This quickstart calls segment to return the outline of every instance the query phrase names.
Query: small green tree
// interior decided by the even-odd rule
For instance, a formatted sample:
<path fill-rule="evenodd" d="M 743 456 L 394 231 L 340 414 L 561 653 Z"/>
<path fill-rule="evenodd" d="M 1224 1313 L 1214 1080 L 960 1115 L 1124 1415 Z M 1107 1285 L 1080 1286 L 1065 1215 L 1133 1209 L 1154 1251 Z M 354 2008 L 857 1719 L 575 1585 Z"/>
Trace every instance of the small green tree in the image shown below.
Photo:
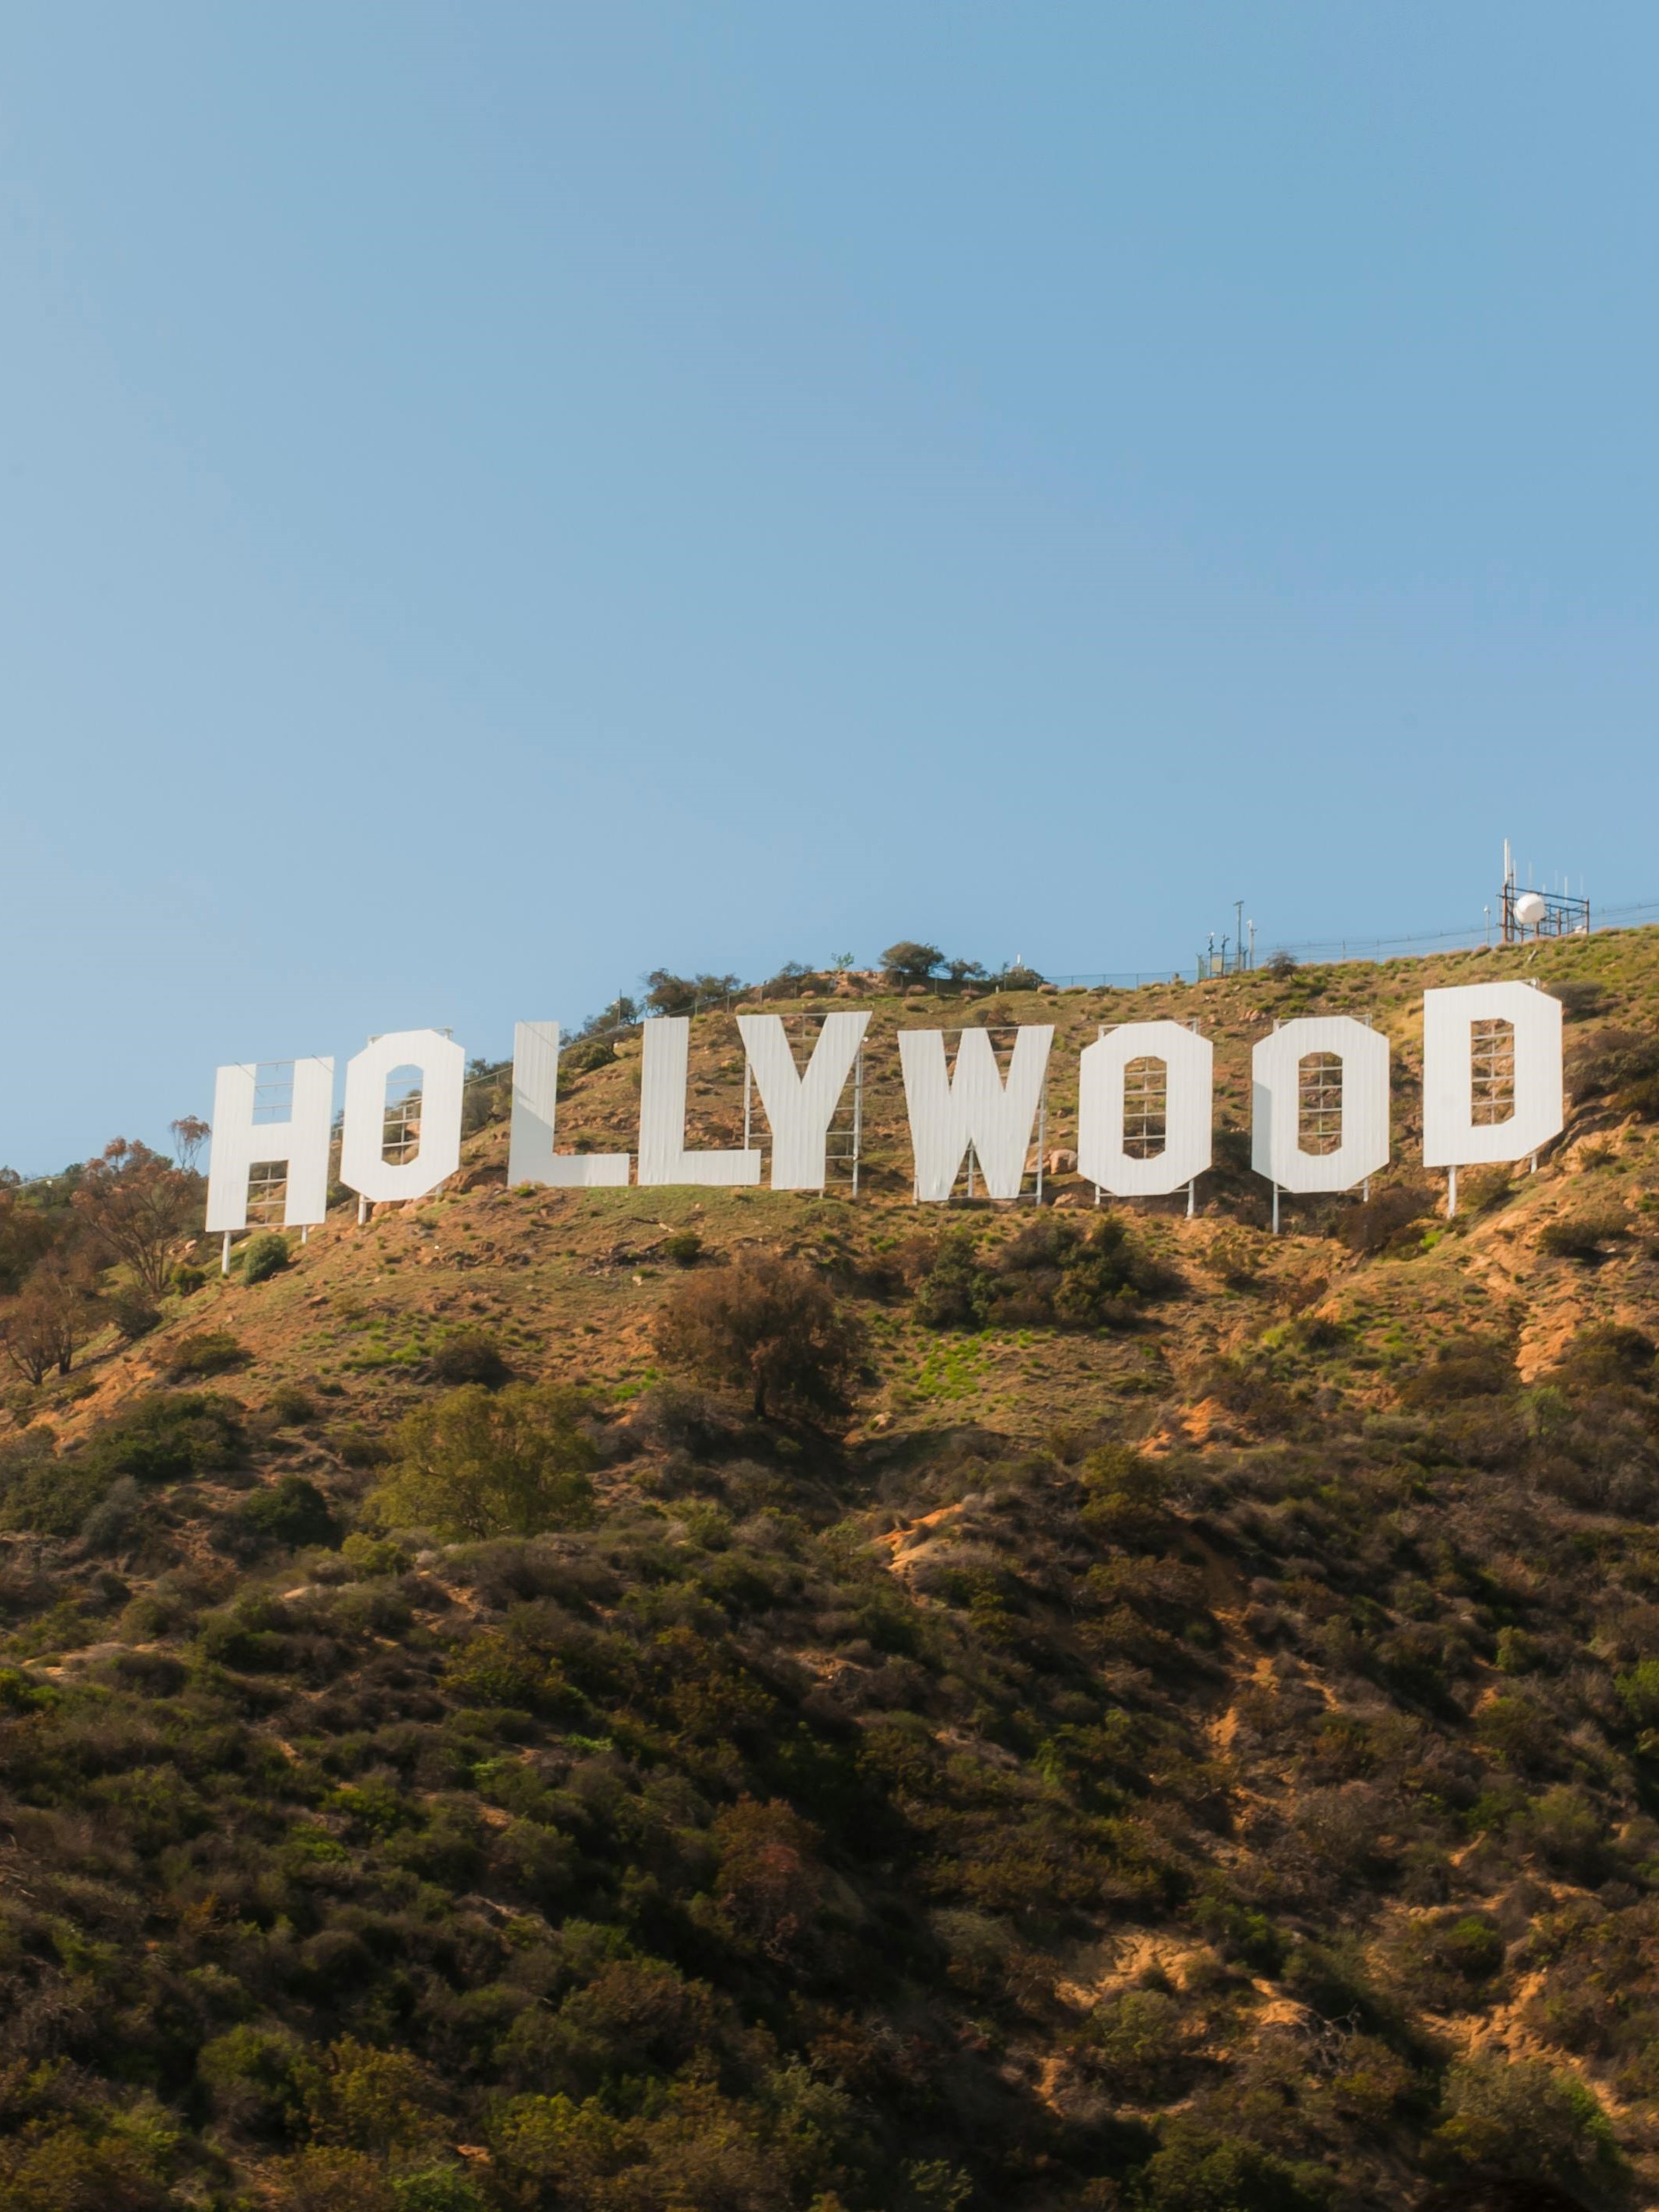
<path fill-rule="evenodd" d="M 945 964 L 943 953 L 936 945 L 911 940 L 901 940 L 889 947 L 881 954 L 881 964 L 887 981 L 901 984 L 924 982 Z"/>
<path fill-rule="evenodd" d="M 842 1310 L 815 1270 L 791 1259 L 747 1255 L 732 1266 L 698 1272 L 671 1293 L 658 1314 L 654 1336 L 662 1359 L 718 1385 L 746 1391 L 757 1418 L 784 1403 L 808 1412 L 833 1413 L 845 1407 L 847 1388 L 862 1358 L 865 1336 L 855 1317 Z"/>
<path fill-rule="evenodd" d="M 381 1525 L 420 1525 L 450 1540 L 533 1534 L 586 1519 L 592 1498 L 591 1472 L 599 1455 L 581 1424 L 590 1405 L 582 1392 L 558 1386 L 516 1384 L 495 1392 L 472 1382 L 406 1416 L 393 1438 L 397 1464 L 373 1501 Z"/>

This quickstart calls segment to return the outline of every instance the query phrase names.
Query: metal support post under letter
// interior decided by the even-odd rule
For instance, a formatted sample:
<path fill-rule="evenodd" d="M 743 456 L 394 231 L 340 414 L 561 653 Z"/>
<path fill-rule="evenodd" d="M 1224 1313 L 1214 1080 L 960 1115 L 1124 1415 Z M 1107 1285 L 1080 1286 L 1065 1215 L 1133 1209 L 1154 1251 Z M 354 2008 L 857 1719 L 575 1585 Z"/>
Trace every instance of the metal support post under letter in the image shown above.
<path fill-rule="evenodd" d="M 1457 1168 L 1455 1164 L 1449 1170 L 1449 1175 L 1446 1206 L 1446 1216 L 1448 1219 L 1455 1217 L 1457 1208 Z"/>
<path fill-rule="evenodd" d="M 222 1274 L 228 1276 L 230 1271 L 231 1233 L 228 1230 L 223 1233 L 222 1254 Z"/>
<path fill-rule="evenodd" d="M 1279 1188 L 1275 1181 L 1273 1188 L 1272 1232 L 1276 1236 L 1280 1232 Z"/>
<path fill-rule="evenodd" d="M 1187 1189 L 1187 1218 L 1190 1219 L 1195 1217 L 1195 1196 L 1196 1177 L 1190 1179 Z"/>
<path fill-rule="evenodd" d="M 858 1195 L 862 1124 L 863 1069 L 864 1063 L 863 1048 L 860 1043 L 855 1060 L 854 1084 L 852 1194 L 855 1199 Z"/>

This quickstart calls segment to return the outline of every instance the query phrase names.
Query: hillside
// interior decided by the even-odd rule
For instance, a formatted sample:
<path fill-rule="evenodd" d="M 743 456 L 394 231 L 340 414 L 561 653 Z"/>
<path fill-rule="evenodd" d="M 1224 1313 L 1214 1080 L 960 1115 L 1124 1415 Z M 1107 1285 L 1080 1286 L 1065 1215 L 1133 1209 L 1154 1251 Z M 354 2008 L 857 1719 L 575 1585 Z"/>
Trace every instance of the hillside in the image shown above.
<path fill-rule="evenodd" d="M 10 2030 L 0 2070 L 0 2212 L 212 2207 L 294 2212 L 1301 2212 L 1301 2209 L 1659 2205 L 1659 931 L 1540 947 L 1115 993 L 1013 991 L 995 1000 L 870 996 L 861 1193 L 508 1190 L 504 1121 L 483 1113 L 449 1189 L 360 1224 L 349 1200 L 263 1281 L 222 1280 L 205 1239 L 130 1335 L 104 1319 L 134 1287 L 114 1265 L 69 1373 L 10 1391 L 0 1441 L 0 1963 Z M 1218 1154 L 1193 1220 L 1173 1201 L 1099 1212 L 1074 1175 L 1051 1178 L 1047 1205 L 912 1206 L 895 1030 L 925 1022 L 1056 1021 L 1047 1142 L 1073 1141 L 1077 1051 L 1103 1022 L 1196 1018 L 1217 1043 Z M 1414 1162 L 1422 989 L 1528 972 L 1566 1002 L 1571 1114 L 1536 1173 L 1467 1175 L 1457 1219 Z M 1362 1013 L 1395 1045 L 1395 1164 L 1369 1199 L 1289 1202 L 1276 1238 L 1247 1157 L 1249 1046 L 1277 1016 Z M 753 1408 L 664 1357 L 659 1313 L 754 1254 L 810 1269 L 862 1346 L 844 1412 Z M 415 1475 L 466 1417 L 553 1438 L 531 1532 L 453 1535 L 410 1508 Z M 638 1037 L 587 1050 L 560 1109 L 562 1144 L 632 1149 Z M 742 1054 L 729 1013 L 696 1020 L 689 1143 L 740 1139 Z M 11 1194 L 9 1221 L 68 1222 L 73 1179 Z"/>

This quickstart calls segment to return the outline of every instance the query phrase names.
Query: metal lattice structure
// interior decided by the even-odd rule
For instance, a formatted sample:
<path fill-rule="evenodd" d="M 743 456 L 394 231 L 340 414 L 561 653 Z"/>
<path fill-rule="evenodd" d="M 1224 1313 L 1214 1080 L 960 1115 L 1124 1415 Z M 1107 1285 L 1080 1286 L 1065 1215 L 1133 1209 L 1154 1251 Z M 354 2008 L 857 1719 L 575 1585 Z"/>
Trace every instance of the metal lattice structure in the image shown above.
<path fill-rule="evenodd" d="M 1307 1054 L 1298 1063 L 1298 1149 L 1310 1155 L 1328 1156 L 1340 1151 L 1342 1142 L 1343 1106 L 1343 1062 L 1339 1054 L 1327 1051 Z"/>
<path fill-rule="evenodd" d="M 1513 1023 L 1498 1018 L 1473 1021 L 1470 1041 L 1471 1084 L 1471 1121 L 1476 1127 L 1496 1127 L 1510 1121 L 1514 1117 L 1516 1091 L 1516 1033 Z"/>
<path fill-rule="evenodd" d="M 1160 1057 L 1143 1056 L 1127 1063 L 1123 1077 L 1123 1149 L 1129 1158 L 1139 1160 L 1159 1158 L 1166 1149 L 1168 1134 L 1169 1064 Z"/>

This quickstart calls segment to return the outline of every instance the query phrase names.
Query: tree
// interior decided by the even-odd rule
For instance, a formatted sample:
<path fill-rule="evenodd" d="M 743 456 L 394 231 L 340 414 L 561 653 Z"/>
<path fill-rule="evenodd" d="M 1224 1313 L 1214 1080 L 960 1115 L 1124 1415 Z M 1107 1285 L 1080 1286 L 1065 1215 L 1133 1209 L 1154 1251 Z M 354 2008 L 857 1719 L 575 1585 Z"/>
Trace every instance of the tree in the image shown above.
<path fill-rule="evenodd" d="M 959 983 L 985 980 L 988 973 L 982 963 L 958 958 L 952 958 L 945 963 L 947 975 L 952 982 Z"/>
<path fill-rule="evenodd" d="M 169 1124 L 175 1145 L 175 1157 L 181 1170 L 189 1175 L 196 1172 L 198 1161 L 203 1147 L 211 1134 L 210 1124 L 197 1115 L 186 1115 L 174 1120 Z"/>
<path fill-rule="evenodd" d="M 106 1146 L 100 1159 L 87 1163 L 72 1202 L 91 1233 L 118 1259 L 126 1263 L 143 1286 L 158 1297 L 167 1287 L 174 1244 L 189 1225 L 197 1197 L 198 1180 L 141 1142 L 118 1138 Z"/>
<path fill-rule="evenodd" d="M 902 939 L 886 949 L 880 957 L 886 980 L 901 984 L 924 982 L 944 964 L 944 956 L 939 948 L 929 944 Z"/>
<path fill-rule="evenodd" d="M 406 1416 L 393 1438 L 398 1463 L 376 1494 L 375 1510 L 384 1524 L 425 1526 L 450 1541 L 501 1535 L 527 1536 L 585 1520 L 592 1493 L 588 1472 L 598 1463 L 598 1452 L 581 1425 L 589 1404 L 581 1392 L 550 1385 L 514 1384 L 496 1392 L 472 1382 Z"/>
<path fill-rule="evenodd" d="M 631 1027 L 640 1020 L 641 1010 L 638 1003 L 625 994 L 621 994 L 599 1012 L 589 1017 L 579 1034 L 583 1038 L 599 1036 L 615 1030 Z"/>
<path fill-rule="evenodd" d="M 94 1310 L 83 1279 L 67 1263 L 53 1256 L 41 1263 L 0 1320 L 6 1358 L 18 1374 L 36 1386 L 55 1368 L 61 1376 L 70 1373 L 75 1354 L 95 1327 Z"/>
<path fill-rule="evenodd" d="M 864 1334 L 855 1317 L 843 1310 L 817 1273 L 802 1263 L 782 1257 L 751 1255 L 729 1267 L 701 1272 L 672 1291 L 659 1310 L 654 1330 L 657 1349 L 664 1360 L 714 1383 L 748 1391 L 757 1418 L 781 1404 L 830 1413 L 844 1408 L 847 1387 L 863 1358 Z"/>
<path fill-rule="evenodd" d="M 14 1171 L 8 1170 L 0 1174 L 0 1292 L 18 1291 L 31 1269 L 50 1248 L 55 1236 L 52 1220 L 43 1209 L 29 1203 Z"/>
<path fill-rule="evenodd" d="M 701 1006 L 723 1002 L 744 990 L 742 980 L 734 975 L 699 974 L 687 978 L 661 969 L 651 971 L 643 980 L 647 988 L 646 1004 L 658 1015 L 686 1015 L 696 1012 Z"/>

